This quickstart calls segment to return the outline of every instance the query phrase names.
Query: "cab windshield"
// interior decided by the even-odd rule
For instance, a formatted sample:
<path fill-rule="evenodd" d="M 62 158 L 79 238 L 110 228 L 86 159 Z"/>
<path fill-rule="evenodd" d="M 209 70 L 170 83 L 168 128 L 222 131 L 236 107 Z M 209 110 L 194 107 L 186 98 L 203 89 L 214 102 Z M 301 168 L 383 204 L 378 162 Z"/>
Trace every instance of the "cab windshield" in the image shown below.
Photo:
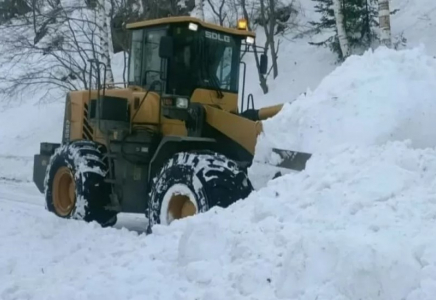
<path fill-rule="evenodd" d="M 169 60 L 169 76 L 168 86 L 171 93 L 174 90 L 176 94 L 189 95 L 197 87 L 223 91 L 237 92 L 238 88 L 240 39 L 222 33 L 200 28 L 196 31 L 189 30 L 186 26 L 179 26 L 174 28 L 173 36 L 174 40 L 174 58 Z"/>
<path fill-rule="evenodd" d="M 131 49 L 129 83 L 149 87 L 154 80 L 164 79 L 166 93 L 190 96 L 196 88 L 203 88 L 217 91 L 217 93 L 226 92 L 238 93 L 239 65 L 241 37 L 229 35 L 224 33 L 200 27 L 196 31 L 190 30 L 187 23 L 163 27 L 137 30 L 133 32 Z M 173 36 L 174 54 L 165 65 L 159 56 L 159 44 L 160 38 L 165 35 Z"/>

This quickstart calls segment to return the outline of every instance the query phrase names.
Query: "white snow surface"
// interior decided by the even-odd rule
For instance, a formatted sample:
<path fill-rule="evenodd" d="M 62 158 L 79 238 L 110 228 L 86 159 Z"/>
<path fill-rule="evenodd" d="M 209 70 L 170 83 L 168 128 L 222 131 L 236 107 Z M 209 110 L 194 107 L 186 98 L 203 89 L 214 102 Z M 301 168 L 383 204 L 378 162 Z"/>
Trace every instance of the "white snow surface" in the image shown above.
<path fill-rule="evenodd" d="M 104 229 L 95 224 L 60 219 L 45 211 L 42 205 L 26 205 L 8 201 L 16 192 L 7 192 L 15 186 L 10 183 L 0 182 L 0 217 L 2 221 L 0 261 L 0 299 L 140 299 L 144 297 L 156 299 L 272 299 L 380 300 L 391 299 L 420 300 L 433 299 L 436 291 L 436 244 L 433 239 L 436 220 L 436 180 L 436 150 L 431 147 L 432 129 L 432 86 L 428 83 L 434 79 L 433 60 L 418 49 L 395 52 L 383 49 L 350 60 L 324 80 L 314 93 L 321 98 L 300 98 L 267 123 L 266 129 L 288 122 L 290 128 L 297 112 L 312 113 L 302 120 L 319 120 L 329 132 L 317 140 L 320 131 L 306 130 L 317 143 L 309 144 L 315 152 L 303 172 L 287 175 L 269 182 L 265 187 L 227 209 L 215 208 L 208 212 L 165 226 L 155 226 L 153 235 L 146 236 L 121 227 Z M 397 128 L 409 128 L 403 135 L 393 136 L 388 133 Z M 358 143 L 352 132 L 354 125 L 363 141 Z M 353 77 L 352 69 L 360 70 L 361 77 Z M 370 85 L 373 97 L 364 99 Z M 300 127 L 288 131 L 287 136 L 291 137 Z M 335 86 L 342 83 L 343 94 Z M 397 82 L 396 90 L 389 86 Z M 419 118 L 411 117 L 420 111 Z M 327 94 L 328 85 L 333 94 Z"/>
<path fill-rule="evenodd" d="M 134 299 L 263 300 L 268 299 L 317 300 L 433 300 L 436 293 L 436 244 L 434 240 L 436 213 L 435 197 L 436 149 L 435 125 L 436 55 L 435 29 L 436 3 L 432 0 L 391 0 L 391 9 L 401 9 L 392 16 L 393 36 L 404 32 L 409 50 L 397 52 L 382 49 L 349 59 L 324 79 L 335 67 L 334 56 L 329 50 L 308 45 L 312 37 L 282 41 L 279 58 L 280 74 L 276 80 L 269 79 L 270 93 L 262 96 L 252 62 L 248 59 L 246 95 L 253 91 L 257 107 L 291 101 L 278 116 L 264 123 L 266 135 L 259 139 L 256 160 L 270 161 L 270 146 L 313 152 L 305 171 L 284 176 L 266 183 L 249 197 L 224 210 L 219 208 L 166 226 L 156 226 L 152 235 L 145 236 L 145 219 L 143 215 L 133 217 L 122 214 L 114 228 L 103 229 L 95 224 L 60 219 L 44 210 L 44 200 L 31 181 L 33 156 L 42 141 L 60 142 L 64 95 L 54 96 L 51 103 L 37 103 L 36 94 L 25 95 L 22 103 L 20 97 L 0 100 L 0 269 L 0 300 L 100 299 L 127 300 Z M 114 55 L 113 62 L 115 76 L 120 79 L 122 72 L 122 55 Z M 304 1 L 308 21 L 315 15 L 308 1 Z M 259 179 L 263 167 L 250 170 Z"/>
<path fill-rule="evenodd" d="M 305 172 L 285 176 L 270 182 L 267 187 L 256 192 L 225 210 L 217 209 L 165 226 L 155 226 L 154 234 L 147 236 L 121 229 L 101 229 L 98 225 L 60 219 L 44 211 L 43 207 L 21 207 L 3 200 L 0 204 L 0 217 L 2 221 L 0 261 L 0 299 L 16 299 L 164 299 L 360 299 L 364 300 L 389 299 L 422 300 L 433 299 L 436 291 L 436 245 L 433 238 L 436 215 L 435 194 L 436 151 L 429 149 L 415 150 L 408 143 L 391 142 L 382 146 L 364 147 L 346 147 L 314 156 Z M 1 186 L 0 197 L 4 197 L 5 186 Z"/>
<path fill-rule="evenodd" d="M 325 78 L 314 91 L 309 91 L 290 104 L 285 104 L 280 113 L 264 122 L 264 133 L 259 138 L 256 150 L 257 160 L 262 161 L 270 159 L 269 148 L 274 147 L 314 153 L 322 152 L 338 145 L 345 144 L 364 146 L 384 144 L 388 141 L 406 140 L 410 139 L 413 147 L 419 148 L 436 146 L 436 131 L 432 130 L 436 125 L 436 59 L 427 54 L 424 47 L 397 51 L 381 47 L 375 51 L 367 51 L 363 56 L 352 56 Z"/>

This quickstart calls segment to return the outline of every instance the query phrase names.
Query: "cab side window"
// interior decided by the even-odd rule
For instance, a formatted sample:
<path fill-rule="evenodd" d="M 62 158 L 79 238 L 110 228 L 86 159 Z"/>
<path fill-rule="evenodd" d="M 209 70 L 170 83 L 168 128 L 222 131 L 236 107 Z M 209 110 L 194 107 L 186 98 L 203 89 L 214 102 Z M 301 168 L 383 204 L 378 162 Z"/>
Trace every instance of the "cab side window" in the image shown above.
<path fill-rule="evenodd" d="M 220 88 L 228 90 L 232 89 L 231 83 L 232 70 L 233 48 L 229 46 L 223 49 L 222 56 L 217 69 L 216 75 L 220 84 Z"/>
<path fill-rule="evenodd" d="M 160 80 L 161 64 L 161 59 L 159 56 L 159 45 L 161 37 L 166 35 L 166 29 L 161 28 L 159 29 L 148 29 L 145 33 L 145 40 L 143 56 L 143 61 L 144 67 L 143 66 L 144 73 L 142 85 L 149 89 L 152 83 L 156 80 Z"/>
<path fill-rule="evenodd" d="M 135 30 L 132 34 L 130 65 L 129 70 L 129 84 L 140 85 L 141 80 L 142 60 L 143 34 L 143 30 Z"/>

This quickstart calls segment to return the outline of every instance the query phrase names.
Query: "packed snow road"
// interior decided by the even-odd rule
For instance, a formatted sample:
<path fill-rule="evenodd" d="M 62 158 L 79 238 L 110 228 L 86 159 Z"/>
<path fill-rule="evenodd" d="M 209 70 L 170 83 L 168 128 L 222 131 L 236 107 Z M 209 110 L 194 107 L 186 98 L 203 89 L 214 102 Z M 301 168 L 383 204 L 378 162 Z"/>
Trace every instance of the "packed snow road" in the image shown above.
<path fill-rule="evenodd" d="M 37 189 L 33 183 L 29 181 L 21 181 L 14 178 L 10 178 L 0 178 L 0 209 L 12 209 L 26 211 L 31 214 L 43 218 L 45 218 L 53 216 L 45 209 L 44 197 Z M 145 232 L 146 224 L 146 220 L 144 215 L 128 214 L 119 214 L 117 225 L 112 226 L 115 228 L 122 229 L 122 228 L 141 233 Z"/>

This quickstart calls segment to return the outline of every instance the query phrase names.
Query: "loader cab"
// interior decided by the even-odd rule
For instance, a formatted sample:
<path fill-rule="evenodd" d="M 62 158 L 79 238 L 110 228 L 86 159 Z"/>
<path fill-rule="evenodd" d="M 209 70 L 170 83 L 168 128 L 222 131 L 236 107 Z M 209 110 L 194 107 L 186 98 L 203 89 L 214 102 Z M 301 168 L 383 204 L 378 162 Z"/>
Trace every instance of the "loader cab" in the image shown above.
<path fill-rule="evenodd" d="M 163 93 L 190 97 L 195 89 L 199 88 L 217 91 L 219 93 L 226 92 L 238 94 L 239 80 L 241 45 L 250 42 L 254 42 L 254 34 L 245 30 L 231 29 L 205 23 L 197 19 L 189 17 L 175 17 L 132 24 L 128 28 L 132 31 L 129 61 L 129 74 L 128 78 L 129 84 L 143 87 L 149 89 L 158 88 L 154 83 L 160 80 L 163 84 Z"/>

